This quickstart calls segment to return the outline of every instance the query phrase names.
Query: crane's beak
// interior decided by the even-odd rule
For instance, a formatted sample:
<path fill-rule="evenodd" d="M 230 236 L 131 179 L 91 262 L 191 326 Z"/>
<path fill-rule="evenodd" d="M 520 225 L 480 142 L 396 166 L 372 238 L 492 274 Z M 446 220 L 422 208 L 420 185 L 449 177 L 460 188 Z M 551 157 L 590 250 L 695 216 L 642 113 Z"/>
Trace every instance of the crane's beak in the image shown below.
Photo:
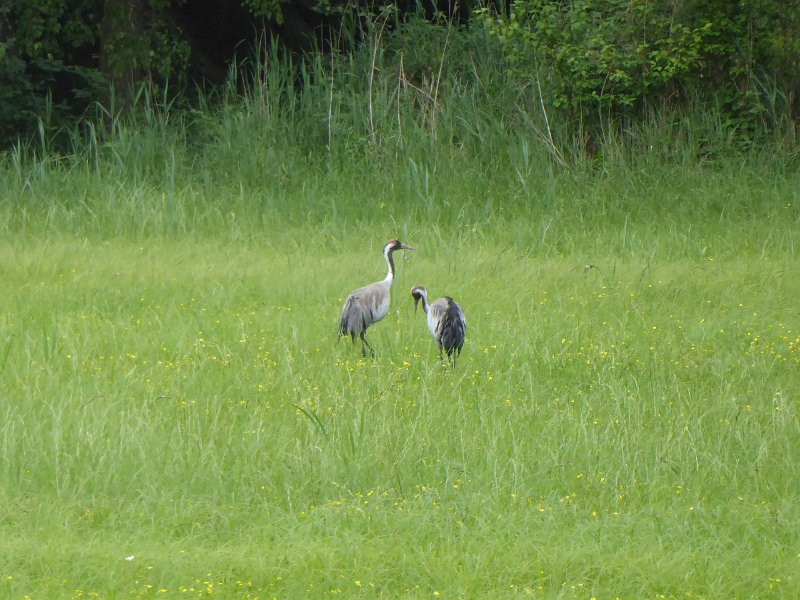
<path fill-rule="evenodd" d="M 420 297 L 415 295 L 414 297 L 415 307 L 415 314 L 416 314 Z"/>
<path fill-rule="evenodd" d="M 411 250 L 415 250 L 415 248 L 409 246 L 402 243 L 398 246 L 398 249 Z"/>

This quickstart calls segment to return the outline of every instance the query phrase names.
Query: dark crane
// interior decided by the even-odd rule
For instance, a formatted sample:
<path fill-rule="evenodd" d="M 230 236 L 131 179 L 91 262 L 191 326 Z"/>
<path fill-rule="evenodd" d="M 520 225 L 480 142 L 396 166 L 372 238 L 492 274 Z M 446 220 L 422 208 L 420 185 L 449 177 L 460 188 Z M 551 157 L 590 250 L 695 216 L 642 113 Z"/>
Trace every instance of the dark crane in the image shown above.
<path fill-rule="evenodd" d="M 415 250 L 413 248 L 404 244 L 397 240 L 389 240 L 382 251 L 388 267 L 388 272 L 384 280 L 362 287 L 352 292 L 344 302 L 338 332 L 338 338 L 341 339 L 342 335 L 350 336 L 353 343 L 358 336 L 362 341 L 362 354 L 366 356 L 366 347 L 374 356 L 374 351 L 365 338 L 366 329 L 372 324 L 383 319 L 388 312 L 390 304 L 390 291 L 395 271 L 392 255 L 395 250 Z"/>
<path fill-rule="evenodd" d="M 427 325 L 439 349 L 440 360 L 444 351 L 449 359 L 452 358 L 452 364 L 455 369 L 456 360 L 462 349 L 466 331 L 466 319 L 460 307 L 451 297 L 447 296 L 438 299 L 429 305 L 425 288 L 421 286 L 413 286 L 411 293 L 415 300 L 415 312 L 420 300 L 422 300 L 423 308 L 427 316 Z"/>

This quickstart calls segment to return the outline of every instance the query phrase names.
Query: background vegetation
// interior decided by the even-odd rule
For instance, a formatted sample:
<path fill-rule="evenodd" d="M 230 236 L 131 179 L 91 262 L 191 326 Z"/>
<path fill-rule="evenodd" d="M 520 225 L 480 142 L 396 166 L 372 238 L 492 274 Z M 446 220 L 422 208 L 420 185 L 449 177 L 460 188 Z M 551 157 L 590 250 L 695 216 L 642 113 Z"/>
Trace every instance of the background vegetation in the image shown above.
<path fill-rule="evenodd" d="M 422 22 L 446 27 L 460 60 L 487 54 L 508 73 L 507 85 L 526 89 L 543 108 L 566 118 L 591 145 L 608 120 L 622 119 L 640 123 L 666 111 L 690 108 L 719 113 L 728 126 L 751 137 L 758 131 L 793 129 L 800 107 L 797 73 L 800 68 L 800 6 L 798 0 L 754 2 L 719 0 L 573 0 L 520 0 L 486 5 L 476 2 L 372 3 L 369 8 L 335 0 L 315 4 L 306 1 L 238 0 L 185 2 L 174 0 L 8 0 L 0 10 L 0 139 L 6 146 L 44 126 L 51 135 L 85 116 L 98 119 L 98 105 L 112 114 L 124 107 L 141 84 L 150 84 L 195 106 L 197 91 L 228 81 L 231 63 L 251 56 L 251 41 L 260 35 L 281 52 L 292 52 L 298 64 L 313 63 L 322 51 L 328 57 L 356 51 L 379 33 L 384 51 L 398 59 L 395 38 Z M 418 63 L 438 76 L 439 54 L 421 52 Z M 425 83 L 422 73 L 410 72 L 417 87 Z M 432 49 L 423 34 L 422 48 Z"/>
<path fill-rule="evenodd" d="M 791 95 L 776 73 L 755 97 L 776 99 L 752 120 L 706 88 L 678 85 L 692 70 L 678 69 L 668 84 L 681 92 L 660 97 L 653 87 L 627 104 L 620 100 L 639 84 L 613 87 L 613 100 L 584 88 L 556 104 L 570 76 L 535 38 L 515 39 L 490 12 L 459 28 L 446 20 L 400 19 L 392 10 L 360 20 L 338 50 L 296 55 L 256 41 L 221 81 L 188 97 L 154 82 L 135 85 L 72 122 L 39 112 L 30 136 L 13 136 L 0 159 L 0 367 L 0 542 L 0 596 L 12 598 L 145 597 L 294 598 L 298 597 L 797 598 L 799 537 L 800 345 L 797 263 L 800 197 Z M 351 289 L 384 276 L 380 247 L 395 236 L 419 249 L 400 257 L 391 313 L 368 333 L 378 356 L 370 361 L 334 337 L 341 303 Z M 417 282 L 461 302 L 469 323 L 465 349 L 456 371 L 438 365 L 435 348 L 408 292 Z M 543 58 L 527 76 L 520 52 L 526 43 Z M 625 69 L 634 83 L 646 70 L 635 56 Z M 560 4 L 541 19 L 572 18 Z"/>

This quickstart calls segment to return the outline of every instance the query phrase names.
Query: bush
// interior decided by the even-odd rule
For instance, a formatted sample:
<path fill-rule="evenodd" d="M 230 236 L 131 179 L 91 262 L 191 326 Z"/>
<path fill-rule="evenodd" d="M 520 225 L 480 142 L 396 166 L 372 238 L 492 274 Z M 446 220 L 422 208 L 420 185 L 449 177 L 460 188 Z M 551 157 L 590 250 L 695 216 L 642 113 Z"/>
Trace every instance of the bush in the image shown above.
<path fill-rule="evenodd" d="M 775 128 L 785 118 L 795 118 L 800 84 L 793 74 L 800 63 L 800 19 L 788 0 L 754 3 L 735 3 L 719 0 L 686 0 L 676 3 L 663 0 L 512 0 L 508 16 L 483 12 L 485 22 L 502 44 L 509 69 L 516 78 L 536 82 L 547 104 L 574 122 L 596 127 L 609 117 L 645 120 L 651 110 L 685 106 L 690 100 L 715 101 L 724 109 L 733 126 L 751 131 L 757 127 Z"/>

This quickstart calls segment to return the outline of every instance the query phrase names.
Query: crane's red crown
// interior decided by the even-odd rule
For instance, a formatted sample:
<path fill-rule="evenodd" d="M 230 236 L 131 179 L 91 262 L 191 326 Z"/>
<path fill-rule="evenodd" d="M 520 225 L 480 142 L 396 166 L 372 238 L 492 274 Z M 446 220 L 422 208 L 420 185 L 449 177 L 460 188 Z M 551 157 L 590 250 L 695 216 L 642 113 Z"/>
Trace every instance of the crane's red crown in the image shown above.
<path fill-rule="evenodd" d="M 396 239 L 391 239 L 393 240 L 388 241 L 384 247 L 384 252 L 392 252 L 396 250 L 413 250 L 415 249 L 403 243 Z"/>

